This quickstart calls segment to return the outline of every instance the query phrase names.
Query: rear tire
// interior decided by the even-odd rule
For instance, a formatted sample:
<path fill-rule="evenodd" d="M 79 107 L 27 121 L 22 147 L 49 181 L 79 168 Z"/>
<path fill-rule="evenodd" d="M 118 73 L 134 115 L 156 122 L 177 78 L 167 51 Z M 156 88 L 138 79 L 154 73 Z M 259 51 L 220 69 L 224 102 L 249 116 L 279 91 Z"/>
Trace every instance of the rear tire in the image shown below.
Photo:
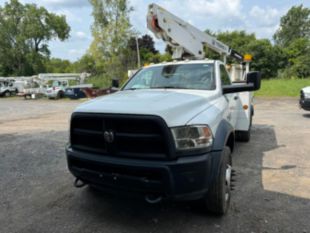
<path fill-rule="evenodd" d="M 222 216 L 228 211 L 230 202 L 231 192 L 231 184 L 232 164 L 231 151 L 229 147 L 225 146 L 222 152 L 222 161 L 220 165 L 220 168 L 218 176 L 215 179 L 210 189 L 207 194 L 204 198 L 203 201 L 205 205 L 207 210 L 212 213 Z"/>
<path fill-rule="evenodd" d="M 236 134 L 236 140 L 242 142 L 249 142 L 250 140 L 250 129 L 247 131 L 237 131 Z"/>

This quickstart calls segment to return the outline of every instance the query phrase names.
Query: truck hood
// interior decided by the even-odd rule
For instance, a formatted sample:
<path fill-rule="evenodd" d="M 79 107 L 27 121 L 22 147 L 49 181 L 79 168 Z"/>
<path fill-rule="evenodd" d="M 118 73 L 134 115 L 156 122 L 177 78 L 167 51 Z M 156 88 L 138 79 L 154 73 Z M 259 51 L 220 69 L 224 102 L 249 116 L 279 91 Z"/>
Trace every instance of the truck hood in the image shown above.
<path fill-rule="evenodd" d="M 125 114 L 155 115 L 162 117 L 166 122 L 169 127 L 184 125 L 197 115 L 211 106 L 216 100 L 217 95 L 215 91 L 187 90 L 165 90 L 162 89 L 158 90 L 132 90 L 120 91 L 116 93 L 94 99 L 78 106 L 74 112 L 108 113 Z"/>
<path fill-rule="evenodd" d="M 310 86 L 304 88 L 302 88 L 303 92 L 306 93 L 310 93 Z"/>

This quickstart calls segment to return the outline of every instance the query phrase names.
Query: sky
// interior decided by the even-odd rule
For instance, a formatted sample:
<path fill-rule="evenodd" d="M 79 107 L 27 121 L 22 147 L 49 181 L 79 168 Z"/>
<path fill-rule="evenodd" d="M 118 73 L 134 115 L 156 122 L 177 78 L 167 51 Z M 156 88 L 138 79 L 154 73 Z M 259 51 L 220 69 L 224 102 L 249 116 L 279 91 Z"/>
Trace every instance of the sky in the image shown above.
<path fill-rule="evenodd" d="M 169 11 L 202 30 L 210 29 L 215 32 L 237 30 L 244 30 L 250 33 L 255 33 L 258 38 L 265 38 L 272 39 L 272 36 L 279 26 L 280 19 L 292 6 L 302 4 L 307 7 L 310 7 L 310 1 L 306 0 L 209 0 L 129 0 L 130 5 L 135 9 L 130 15 L 130 20 L 133 28 L 141 34 L 148 34 L 152 36 L 151 32 L 146 29 L 146 20 L 147 6 L 151 3 L 156 3 Z M 91 14 L 92 10 L 91 6 L 87 0 L 19 0 L 23 3 L 34 3 L 40 6 L 43 6 L 52 12 L 66 16 L 67 21 L 71 28 L 70 39 L 64 42 L 56 40 L 51 41 L 49 45 L 51 52 L 51 56 L 54 57 L 76 61 L 87 51 L 92 40 L 92 37 L 90 28 L 93 21 Z M 155 42 L 155 47 L 161 51 L 164 51 L 165 43 L 154 38 Z M 0 0 L 0 4 L 2 7 L 7 0 Z"/>

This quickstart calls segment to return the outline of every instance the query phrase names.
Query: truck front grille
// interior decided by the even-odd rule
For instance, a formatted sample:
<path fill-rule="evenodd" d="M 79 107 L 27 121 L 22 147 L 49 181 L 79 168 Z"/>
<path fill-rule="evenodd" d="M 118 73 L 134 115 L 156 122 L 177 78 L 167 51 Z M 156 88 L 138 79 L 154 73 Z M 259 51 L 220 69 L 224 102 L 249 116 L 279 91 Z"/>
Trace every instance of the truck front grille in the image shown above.
<path fill-rule="evenodd" d="M 168 158 L 171 156 L 173 149 L 170 131 L 163 120 L 159 117 L 153 116 L 122 115 L 106 114 L 97 114 L 73 113 L 71 121 L 71 145 L 73 149 L 98 154 L 125 157 L 133 157 L 147 159 L 156 159 L 154 158 L 163 159 Z M 104 133 L 113 134 L 112 139 L 106 138 Z"/>

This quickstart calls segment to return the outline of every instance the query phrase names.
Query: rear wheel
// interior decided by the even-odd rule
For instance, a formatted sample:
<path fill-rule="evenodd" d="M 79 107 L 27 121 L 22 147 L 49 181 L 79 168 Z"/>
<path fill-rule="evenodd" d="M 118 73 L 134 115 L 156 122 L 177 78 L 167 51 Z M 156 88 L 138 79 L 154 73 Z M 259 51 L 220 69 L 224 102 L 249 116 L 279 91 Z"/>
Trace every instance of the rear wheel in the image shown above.
<path fill-rule="evenodd" d="M 236 137 L 237 141 L 244 142 L 249 142 L 250 140 L 250 129 L 247 131 L 237 131 L 236 133 Z"/>
<path fill-rule="evenodd" d="M 220 170 L 218 175 L 215 179 L 209 191 L 203 200 L 205 204 L 208 211 L 218 215 L 224 215 L 229 208 L 230 201 L 231 195 L 231 184 L 232 170 L 232 166 L 231 151 L 229 147 L 225 146 L 222 153 L 222 161 L 220 166 Z"/>

